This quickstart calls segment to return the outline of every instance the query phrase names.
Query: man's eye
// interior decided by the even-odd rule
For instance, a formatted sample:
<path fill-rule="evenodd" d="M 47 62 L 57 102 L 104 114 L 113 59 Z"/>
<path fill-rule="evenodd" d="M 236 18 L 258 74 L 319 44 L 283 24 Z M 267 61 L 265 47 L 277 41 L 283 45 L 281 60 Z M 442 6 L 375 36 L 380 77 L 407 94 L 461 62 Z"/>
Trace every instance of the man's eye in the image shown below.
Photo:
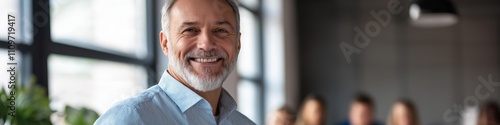
<path fill-rule="evenodd" d="M 228 33 L 228 31 L 224 29 L 217 29 L 216 32 L 219 33 Z"/>
<path fill-rule="evenodd" d="M 182 34 L 187 35 L 195 35 L 198 31 L 199 30 L 192 28 L 191 28 L 184 30 L 182 33 Z"/>
<path fill-rule="evenodd" d="M 226 37 L 230 35 L 230 32 L 228 30 L 224 29 L 217 29 L 214 31 L 214 35 L 215 34 L 220 37 Z"/>
<path fill-rule="evenodd" d="M 184 32 L 196 32 L 196 30 L 194 29 L 188 29 L 184 30 Z"/>

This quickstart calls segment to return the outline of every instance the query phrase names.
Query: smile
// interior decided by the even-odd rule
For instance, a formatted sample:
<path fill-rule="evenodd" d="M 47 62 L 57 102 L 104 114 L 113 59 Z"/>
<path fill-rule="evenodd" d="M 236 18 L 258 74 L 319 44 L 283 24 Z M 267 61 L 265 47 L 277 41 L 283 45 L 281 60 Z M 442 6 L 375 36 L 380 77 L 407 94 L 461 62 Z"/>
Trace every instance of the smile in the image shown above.
<path fill-rule="evenodd" d="M 192 58 L 190 59 L 196 62 L 205 63 L 211 63 L 216 62 L 221 59 L 219 58 Z"/>

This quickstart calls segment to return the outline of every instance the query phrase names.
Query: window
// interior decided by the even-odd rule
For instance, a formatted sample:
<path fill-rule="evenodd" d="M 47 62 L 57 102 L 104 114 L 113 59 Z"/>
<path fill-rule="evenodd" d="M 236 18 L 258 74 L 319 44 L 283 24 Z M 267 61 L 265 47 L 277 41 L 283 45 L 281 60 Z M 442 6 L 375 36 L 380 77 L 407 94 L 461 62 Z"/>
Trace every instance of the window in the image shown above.
<path fill-rule="evenodd" d="M 25 68 L 27 64 L 23 62 L 26 55 L 23 55 L 26 50 L 24 45 L 27 41 L 24 36 L 28 31 L 24 29 L 26 25 L 25 18 L 22 16 L 25 16 L 25 10 L 26 2 L 15 0 L 2 0 L 0 3 L 0 13 L 3 17 L 0 21 L 0 23 L 4 25 L 0 31 L 0 67 L 3 69 L 7 69 L 12 65 L 7 65 L 7 63 L 13 62 L 17 63 L 16 68 L 16 82 L 21 83 L 29 80 L 25 80 L 27 73 Z M 18 45 L 14 56 L 15 60 L 9 62 L 7 52 L 8 46 L 7 42 L 9 33 L 8 35 L 7 25 L 8 21 L 7 19 L 7 15 L 11 15 L 15 17 L 15 21 L 12 28 L 15 28 L 15 34 L 9 34 L 16 39 L 14 40 L 17 46 Z M 3 72 L 0 72 L 0 87 L 5 87 L 8 85 L 10 74 L 4 70 Z"/>
<path fill-rule="evenodd" d="M 238 84 L 238 88 L 237 86 L 238 92 L 238 103 L 237 101 L 238 106 L 238 110 L 245 115 L 250 119 L 255 122 L 258 123 L 262 122 L 260 115 L 260 106 L 259 102 L 261 102 L 259 94 L 260 93 L 262 92 L 257 83 L 242 79 Z"/>
<path fill-rule="evenodd" d="M 10 77 L 10 73 L 5 71 L 6 69 L 7 71 L 10 67 L 9 65 L 5 65 L 9 62 L 10 64 L 10 62 L 7 57 L 7 49 L 0 49 L 0 58 L 1 56 L 0 63 L 0 68 L 3 69 L 5 69 L 0 72 L 0 88 L 3 87 L 7 87 L 8 84 L 9 86 Z M 18 68 L 21 68 L 22 62 L 23 61 L 21 57 L 24 57 L 20 54 L 22 53 L 17 52 L 15 56 L 13 57 L 17 60 L 14 61 L 18 64 L 14 67 L 16 67 L 16 80 L 17 82 L 21 82 L 22 80 L 23 74 L 22 76 L 23 71 Z"/>
<path fill-rule="evenodd" d="M 85 58 L 56 55 L 51 55 L 49 58 L 49 69 L 50 87 L 49 85 L 50 96 L 52 100 L 51 107 L 62 111 L 65 105 L 69 105 L 79 107 L 88 107 L 96 111 L 101 114 L 111 107 L 115 103 L 138 92 L 147 88 L 147 76 L 143 67 L 130 64 L 99 60 Z"/>
<path fill-rule="evenodd" d="M 14 28 L 16 29 L 16 34 L 14 34 L 14 35 L 16 39 L 16 44 L 25 43 L 23 44 L 28 44 L 30 43 L 30 39 L 31 37 L 29 36 L 32 30 L 29 25 L 30 24 L 30 20 L 27 7 L 29 3 L 29 2 L 22 0 L 1 0 L 0 3 L 0 13 L 4 18 L 0 19 L 0 23 L 3 24 L 7 24 L 7 18 L 6 18 L 8 14 L 11 15 L 15 16 L 16 21 L 15 22 Z M 0 29 L 0 41 L 2 41 L 6 42 L 8 34 L 6 29 L 2 29 L 1 31 Z"/>
<path fill-rule="evenodd" d="M 261 29 L 262 25 L 259 11 L 259 0 L 240 0 L 240 14 L 241 38 L 241 42 L 242 46 L 238 57 L 237 67 L 236 71 L 238 72 L 240 80 L 237 85 L 237 96 L 238 110 L 248 117 L 250 119 L 258 124 L 264 124 L 263 101 L 263 96 L 262 92 L 264 92 L 262 88 L 263 84 L 262 82 L 263 77 L 262 75 L 263 71 L 262 60 L 263 58 L 261 50 L 262 50 L 262 42 Z"/>
<path fill-rule="evenodd" d="M 257 19 L 249 10 L 245 9 L 240 9 L 240 20 L 241 30 L 240 32 L 242 33 L 241 40 L 242 48 L 241 48 L 237 64 L 238 71 L 241 76 L 245 78 L 252 79 L 259 77 L 258 75 L 261 74 L 259 62 L 260 62 L 259 54 L 258 39 L 258 34 Z"/>
<path fill-rule="evenodd" d="M 2 16 L 3 17 L 0 21 L 1 24 L 3 25 L 7 24 L 7 20 L 5 17 L 9 14 L 13 15 L 19 18 L 20 2 L 16 0 L 3 0 L 1 1 L 0 2 L 0 13 Z M 4 41 L 7 41 L 7 32 L 8 32 L 5 28 L 4 30 L 2 25 L 2 30 L 0 30 L 0 39 Z"/>
<path fill-rule="evenodd" d="M 144 58 L 146 54 L 146 14 L 145 1 L 141 0 L 56 0 L 52 0 L 51 7 L 51 31 L 52 39 L 56 42 L 90 48 L 103 48 L 121 53 L 125 53 L 137 57 Z M 104 49 L 96 49 L 100 51 Z"/>
<path fill-rule="evenodd" d="M 157 43 L 146 37 L 153 37 L 148 35 L 147 22 L 151 21 L 147 15 L 147 1 L 137 0 L 50 0 L 51 10 L 50 16 L 51 20 L 50 35 L 51 40 L 46 43 L 49 47 L 53 46 L 56 50 L 45 50 L 49 53 L 47 57 L 48 67 L 47 69 L 49 81 L 49 95 L 52 100 L 50 107 L 61 112 L 66 105 L 77 107 L 87 107 L 101 114 L 117 102 L 133 95 L 140 91 L 144 90 L 156 80 L 149 81 L 148 72 L 154 72 L 154 64 L 151 59 L 153 50 L 147 49 L 149 43 Z"/>
<path fill-rule="evenodd" d="M 0 0 L 0 15 L 12 14 L 16 16 L 16 57 L 18 71 L 24 74 L 34 75 L 37 84 L 47 89 L 48 95 L 51 99 L 51 109 L 58 111 L 62 111 L 66 105 L 74 107 L 86 107 L 103 114 L 115 102 L 145 89 L 150 85 L 157 84 L 154 75 L 156 71 L 156 66 L 154 53 L 157 49 L 151 45 L 157 44 L 157 32 L 160 26 L 155 23 L 156 10 L 155 1 L 132 0 L 9 0 Z M 5 69 L 7 50 L 7 33 L 5 29 L 0 31 L 0 65 Z M 8 76 L 7 72 L 0 72 L 0 85 L 4 87 Z M 30 79 L 23 75 L 19 75 L 16 79 Z M 6 24 L 7 19 L 3 18 L 0 23 Z"/>

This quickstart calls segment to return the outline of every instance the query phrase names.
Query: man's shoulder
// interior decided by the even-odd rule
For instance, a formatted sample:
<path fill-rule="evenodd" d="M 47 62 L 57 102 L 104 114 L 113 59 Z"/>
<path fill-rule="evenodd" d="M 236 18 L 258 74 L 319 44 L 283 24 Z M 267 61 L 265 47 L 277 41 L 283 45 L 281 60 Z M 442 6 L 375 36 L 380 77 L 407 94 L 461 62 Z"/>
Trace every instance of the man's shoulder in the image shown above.
<path fill-rule="evenodd" d="M 131 97 L 116 103 L 114 107 L 119 106 L 134 107 L 138 107 L 138 106 L 150 104 L 154 99 L 159 97 L 162 93 L 162 89 L 158 86 L 155 85 L 146 90 L 139 93 Z"/>
<path fill-rule="evenodd" d="M 159 86 L 153 86 L 148 89 L 133 96 L 129 98 L 119 102 L 113 106 L 105 113 L 99 117 L 95 124 L 101 125 L 102 124 L 136 124 L 155 123 L 159 121 L 165 121 L 169 120 L 175 122 L 171 119 L 160 117 L 165 115 L 160 115 L 158 114 L 169 112 L 175 112 L 174 109 L 166 109 L 170 106 L 166 104 L 170 101 L 166 95 L 163 91 Z"/>
<path fill-rule="evenodd" d="M 107 112 L 112 113 L 116 113 L 121 114 L 119 113 L 125 110 L 132 110 L 139 114 L 152 110 L 159 110 L 163 108 L 169 107 L 170 106 L 164 104 L 170 104 L 168 103 L 172 101 L 170 99 L 165 93 L 159 86 L 155 85 L 142 92 L 138 93 L 135 95 L 119 102 L 113 105 Z M 162 104 L 164 105 L 159 105 Z"/>

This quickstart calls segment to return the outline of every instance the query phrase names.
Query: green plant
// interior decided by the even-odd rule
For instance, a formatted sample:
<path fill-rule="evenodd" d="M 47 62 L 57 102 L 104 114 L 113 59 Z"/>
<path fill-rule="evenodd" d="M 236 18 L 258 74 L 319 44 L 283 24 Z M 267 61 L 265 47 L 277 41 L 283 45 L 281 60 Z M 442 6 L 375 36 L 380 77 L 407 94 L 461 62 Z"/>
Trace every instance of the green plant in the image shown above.
<path fill-rule="evenodd" d="M 33 77 L 29 85 L 24 85 L 16 82 L 14 87 L 10 88 L 9 93 L 3 86 L 0 92 L 0 123 L 6 123 L 14 125 L 48 125 L 52 124 L 50 120 L 50 116 L 53 112 L 49 106 L 50 101 L 46 93 L 45 89 L 35 84 Z M 12 99 L 14 99 L 15 105 L 15 113 L 11 115 L 7 114 L 13 111 L 9 108 Z M 11 94 L 13 90 L 14 94 Z"/>
<path fill-rule="evenodd" d="M 95 111 L 85 108 L 76 109 L 72 107 L 66 105 L 64 113 L 65 115 L 65 120 L 68 124 L 73 125 L 89 125 L 93 124 L 96 121 L 99 116 Z"/>
<path fill-rule="evenodd" d="M 30 84 L 26 85 L 22 84 L 16 82 L 12 88 L 8 88 L 0 87 L 0 125 L 6 124 L 17 125 L 51 125 L 50 115 L 54 112 L 49 108 L 50 100 L 46 93 L 45 89 L 35 84 L 34 79 L 32 77 Z M 65 122 L 70 125 L 87 125 L 92 124 L 96 121 L 99 116 L 96 112 L 86 108 L 75 109 L 75 108 L 66 105 L 64 112 Z M 11 109 L 11 101 L 15 102 L 14 106 L 15 110 L 14 114 Z"/>

